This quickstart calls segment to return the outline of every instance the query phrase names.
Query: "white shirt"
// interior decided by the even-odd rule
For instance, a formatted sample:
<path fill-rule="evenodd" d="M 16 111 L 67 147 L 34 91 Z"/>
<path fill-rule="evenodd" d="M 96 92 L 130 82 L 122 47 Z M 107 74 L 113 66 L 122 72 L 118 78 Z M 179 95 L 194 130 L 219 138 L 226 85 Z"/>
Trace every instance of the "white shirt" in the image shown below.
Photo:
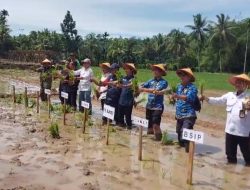
<path fill-rule="evenodd" d="M 78 87 L 79 91 L 91 91 L 91 84 L 90 79 L 93 78 L 94 74 L 93 76 L 93 72 L 91 68 L 90 67 L 86 69 L 83 66 L 82 68 L 76 71 L 74 71 L 75 76 L 76 75 L 81 75 L 79 76 L 84 78 L 80 80 Z"/>
<path fill-rule="evenodd" d="M 108 86 L 101 86 L 100 89 L 100 94 L 101 92 L 99 99 L 99 100 L 104 99 L 106 99 L 106 97 Z M 110 75 L 110 73 L 105 73 L 107 74 L 102 75 L 101 80 L 101 82 L 103 82 L 107 80 L 107 79 Z"/>
<path fill-rule="evenodd" d="M 226 133 L 233 135 L 245 137 L 249 137 L 250 129 L 250 111 L 246 112 L 246 116 L 244 118 L 240 118 L 239 115 L 240 110 L 242 110 L 242 102 L 245 98 L 249 96 L 249 95 L 246 91 L 244 92 L 238 96 L 237 97 L 236 93 L 230 92 L 220 97 L 214 98 L 216 97 L 209 97 L 209 99 L 208 103 L 215 104 L 226 104 L 227 118 L 225 130 Z"/>

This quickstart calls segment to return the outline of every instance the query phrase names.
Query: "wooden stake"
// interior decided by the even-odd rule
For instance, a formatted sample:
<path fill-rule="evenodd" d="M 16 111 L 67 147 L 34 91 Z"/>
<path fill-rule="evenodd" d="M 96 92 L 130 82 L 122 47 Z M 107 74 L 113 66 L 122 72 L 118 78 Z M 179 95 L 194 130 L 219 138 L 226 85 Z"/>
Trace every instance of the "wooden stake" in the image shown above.
<path fill-rule="evenodd" d="M 190 141 L 189 144 L 189 152 L 188 165 L 187 176 L 188 174 L 187 179 L 187 184 L 192 185 L 192 181 L 193 169 L 193 163 L 195 148 L 195 142 Z"/>
<path fill-rule="evenodd" d="M 51 104 L 50 97 L 49 93 L 47 96 L 48 102 L 48 115 L 50 119 L 51 108 L 50 110 L 51 105 L 50 107 Z"/>
<path fill-rule="evenodd" d="M 14 84 L 12 87 L 12 92 L 13 96 L 12 94 L 13 98 L 13 102 L 15 105 L 16 101 L 15 88 Z"/>
<path fill-rule="evenodd" d="M 110 120 L 108 118 L 107 120 L 107 130 L 106 141 L 106 145 L 109 145 L 109 124 Z"/>
<path fill-rule="evenodd" d="M 84 113 L 83 120 L 84 118 L 83 123 L 83 128 L 82 132 L 85 133 L 86 124 L 87 116 L 87 110 L 88 109 L 84 108 L 84 112 L 83 115 Z"/>
<path fill-rule="evenodd" d="M 29 107 L 28 106 L 28 100 L 27 91 L 27 87 L 25 87 L 24 98 L 25 108 Z"/>
<path fill-rule="evenodd" d="M 63 108 L 64 112 L 63 121 L 64 125 L 66 125 L 66 99 L 64 97 L 64 103 Z"/>
<path fill-rule="evenodd" d="M 37 97 L 36 101 L 37 107 L 37 113 L 39 113 L 39 108 L 40 104 L 39 106 L 40 93 L 41 92 L 37 91 Z"/>
<path fill-rule="evenodd" d="M 143 128 L 141 125 L 139 128 L 139 137 L 138 152 L 138 160 L 141 161 L 142 161 L 142 138 Z"/>

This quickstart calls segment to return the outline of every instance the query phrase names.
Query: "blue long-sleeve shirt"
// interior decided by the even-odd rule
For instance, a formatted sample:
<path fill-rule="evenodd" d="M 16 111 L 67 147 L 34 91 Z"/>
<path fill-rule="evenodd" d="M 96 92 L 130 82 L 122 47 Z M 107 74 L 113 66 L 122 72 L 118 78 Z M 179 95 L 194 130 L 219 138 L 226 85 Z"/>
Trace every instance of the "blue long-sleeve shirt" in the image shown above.
<path fill-rule="evenodd" d="M 176 94 L 179 95 L 183 95 L 187 96 L 187 99 L 185 101 L 180 99 L 177 100 L 176 105 L 176 118 L 179 119 L 190 117 L 196 117 L 196 112 L 193 107 L 192 105 L 195 101 L 195 99 L 197 95 L 198 91 L 195 85 L 191 83 L 187 84 L 189 85 L 184 86 L 181 84 L 180 83 L 177 87 L 177 90 Z"/>
<path fill-rule="evenodd" d="M 158 95 L 150 93 L 149 95 L 148 93 L 148 101 L 146 107 L 147 109 L 156 110 L 162 110 L 164 107 L 164 95 Z M 157 91 L 160 91 L 166 89 L 168 87 L 168 83 L 165 79 L 161 78 L 162 79 L 152 79 L 148 81 L 142 85 L 143 88 L 154 89 Z"/>

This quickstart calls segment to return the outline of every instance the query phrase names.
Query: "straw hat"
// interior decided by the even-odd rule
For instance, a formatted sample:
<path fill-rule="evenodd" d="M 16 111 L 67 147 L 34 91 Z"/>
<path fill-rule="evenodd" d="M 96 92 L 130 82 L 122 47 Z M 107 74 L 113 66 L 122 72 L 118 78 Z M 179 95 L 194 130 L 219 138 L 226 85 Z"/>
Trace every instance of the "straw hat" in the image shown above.
<path fill-rule="evenodd" d="M 137 72 L 137 70 L 134 64 L 135 63 L 124 63 L 123 66 L 124 70 L 126 68 L 128 68 L 134 71 L 135 75 Z"/>
<path fill-rule="evenodd" d="M 164 77 L 166 74 L 166 65 L 164 64 L 153 64 L 155 65 L 150 65 L 150 66 L 152 70 L 156 68 L 156 69 L 160 69 L 162 72 Z"/>
<path fill-rule="evenodd" d="M 51 64 L 51 61 L 48 59 L 46 59 L 42 61 L 41 64 Z"/>
<path fill-rule="evenodd" d="M 89 58 L 85 58 L 85 59 L 80 62 L 82 63 L 91 63 L 91 60 Z"/>
<path fill-rule="evenodd" d="M 178 75 L 182 73 L 188 74 L 191 78 L 191 82 L 194 82 L 195 81 L 195 77 L 191 69 L 189 68 L 181 68 L 183 69 L 178 69 L 176 72 L 177 76 Z"/>
<path fill-rule="evenodd" d="M 233 76 L 229 78 L 229 82 L 233 85 L 235 85 L 236 81 L 237 80 L 241 80 L 246 82 L 249 87 L 250 85 L 250 77 L 249 79 L 248 75 L 244 74 L 240 74 L 240 75 Z"/>
<path fill-rule="evenodd" d="M 106 62 L 104 63 L 99 64 L 99 66 L 103 68 L 103 67 L 110 68 L 110 63 Z"/>

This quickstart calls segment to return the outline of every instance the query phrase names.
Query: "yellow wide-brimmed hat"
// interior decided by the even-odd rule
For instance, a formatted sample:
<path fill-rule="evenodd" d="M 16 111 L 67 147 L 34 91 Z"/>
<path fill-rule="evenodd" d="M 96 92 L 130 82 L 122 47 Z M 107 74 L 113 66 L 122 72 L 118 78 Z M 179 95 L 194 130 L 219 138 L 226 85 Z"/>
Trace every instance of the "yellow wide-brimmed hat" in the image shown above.
<path fill-rule="evenodd" d="M 41 64 L 51 64 L 51 61 L 48 59 L 46 59 L 42 61 Z"/>
<path fill-rule="evenodd" d="M 194 82 L 195 81 L 195 77 L 191 69 L 189 68 L 181 68 L 183 69 L 178 69 L 176 72 L 177 76 L 178 75 L 182 73 L 184 73 L 190 76 L 191 78 L 191 82 Z"/>
<path fill-rule="evenodd" d="M 162 71 L 163 75 L 164 76 L 165 76 L 167 72 L 166 69 L 166 65 L 164 64 L 153 64 L 155 65 L 150 65 L 150 66 L 152 70 L 156 68 L 156 69 L 160 69 Z"/>
<path fill-rule="evenodd" d="M 128 68 L 134 71 L 135 75 L 137 72 L 137 70 L 134 64 L 135 63 L 124 63 L 123 66 L 123 68 Z"/>
<path fill-rule="evenodd" d="M 250 85 L 250 79 L 248 75 L 244 74 L 240 74 L 240 75 L 233 76 L 229 78 L 229 82 L 233 85 L 235 85 L 236 81 L 237 80 L 241 80 L 246 82 L 249 87 Z"/>
<path fill-rule="evenodd" d="M 99 66 L 103 68 L 103 67 L 110 68 L 111 64 L 110 66 L 110 63 L 106 62 L 104 63 L 99 64 Z"/>

